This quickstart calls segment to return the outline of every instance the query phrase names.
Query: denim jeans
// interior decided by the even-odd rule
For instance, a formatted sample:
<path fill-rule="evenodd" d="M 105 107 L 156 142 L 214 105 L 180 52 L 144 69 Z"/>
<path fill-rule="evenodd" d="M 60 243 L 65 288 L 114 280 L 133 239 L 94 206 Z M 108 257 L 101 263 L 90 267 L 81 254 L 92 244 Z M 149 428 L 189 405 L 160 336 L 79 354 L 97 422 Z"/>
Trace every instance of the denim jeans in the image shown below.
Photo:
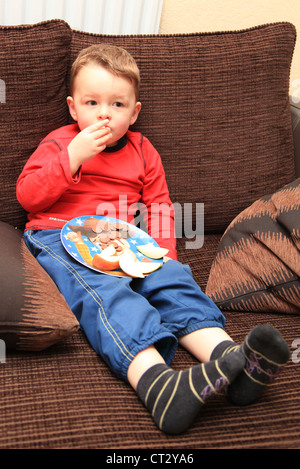
<path fill-rule="evenodd" d="M 169 366 L 170 365 L 178 344 L 178 338 L 199 329 L 211 327 L 225 327 L 225 320 L 220 310 L 202 291 L 193 278 L 190 268 L 177 261 L 169 260 L 159 269 L 143 279 L 134 279 L 126 277 L 117 277 L 97 272 L 82 265 L 70 256 L 64 248 L 60 239 L 60 230 L 44 230 L 40 231 L 26 231 L 24 237 L 28 248 L 54 281 L 74 314 L 91 345 L 118 377 L 127 381 L 127 369 L 136 354 L 154 344 Z"/>

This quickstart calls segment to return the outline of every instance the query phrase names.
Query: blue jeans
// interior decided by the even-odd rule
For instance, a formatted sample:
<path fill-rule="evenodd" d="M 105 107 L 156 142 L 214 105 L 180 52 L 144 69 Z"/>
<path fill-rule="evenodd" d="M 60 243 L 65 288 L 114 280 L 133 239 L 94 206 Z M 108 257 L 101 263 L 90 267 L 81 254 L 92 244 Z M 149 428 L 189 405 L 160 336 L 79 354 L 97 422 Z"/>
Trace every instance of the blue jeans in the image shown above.
<path fill-rule="evenodd" d="M 178 338 L 199 329 L 211 327 L 225 327 L 225 320 L 220 310 L 202 291 L 193 279 L 190 268 L 176 261 L 170 260 L 159 269 L 143 279 L 121 278 L 99 273 L 80 264 L 65 251 L 60 239 L 60 230 L 45 230 L 41 231 L 26 231 L 24 235 L 27 246 L 56 284 L 79 322 L 91 345 L 118 377 L 127 381 L 127 368 L 136 354 L 154 344 L 169 366 L 177 348 Z"/>

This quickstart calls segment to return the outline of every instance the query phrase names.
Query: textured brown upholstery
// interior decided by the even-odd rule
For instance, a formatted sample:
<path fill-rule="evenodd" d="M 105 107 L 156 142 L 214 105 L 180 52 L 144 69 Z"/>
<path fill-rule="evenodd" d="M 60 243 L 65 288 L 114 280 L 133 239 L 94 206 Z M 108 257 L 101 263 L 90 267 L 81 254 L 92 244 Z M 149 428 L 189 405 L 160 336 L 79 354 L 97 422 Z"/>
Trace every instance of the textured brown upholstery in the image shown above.
<path fill-rule="evenodd" d="M 14 186 L 17 176 L 30 153 L 49 130 L 64 124 L 68 119 L 65 101 L 67 92 L 69 67 L 78 50 L 94 42 L 112 42 L 127 47 L 137 59 L 142 73 L 141 97 L 143 108 L 136 129 L 144 132 L 161 153 L 174 203 L 205 203 L 205 229 L 204 244 L 201 249 L 186 249 L 186 238 L 178 239 L 179 260 L 190 265 L 198 284 L 205 289 L 210 270 L 222 234 L 227 226 L 241 211 L 266 194 L 270 194 L 295 179 L 291 120 L 288 93 L 290 64 L 295 40 L 295 28 L 286 22 L 228 33 L 133 37 L 97 36 L 72 30 L 63 21 L 53 21 L 31 27 L 1 28 L 0 77 L 7 82 L 7 103 L 0 105 L 0 119 L 7 124 L 0 131 L 0 174 L 1 220 L 18 227 L 24 223 L 24 212 L 16 203 Z M 92 349 L 81 330 L 42 352 L 7 351 L 6 363 L 0 363 L 0 448 L 53 449 L 57 448 L 108 449 L 112 450 L 148 448 L 155 452 L 223 448 L 300 448 L 300 369 L 296 339 L 300 338 L 299 315 L 231 311 L 226 314 L 228 331 L 236 341 L 241 341 L 253 325 L 268 322 L 279 329 L 294 353 L 287 366 L 256 403 L 244 408 L 233 407 L 223 395 L 217 396 L 204 407 L 191 429 L 183 435 L 169 436 L 161 433 L 136 395 L 127 384 L 117 379 Z M 174 360 L 174 368 L 181 369 L 197 362 L 179 347 Z"/>

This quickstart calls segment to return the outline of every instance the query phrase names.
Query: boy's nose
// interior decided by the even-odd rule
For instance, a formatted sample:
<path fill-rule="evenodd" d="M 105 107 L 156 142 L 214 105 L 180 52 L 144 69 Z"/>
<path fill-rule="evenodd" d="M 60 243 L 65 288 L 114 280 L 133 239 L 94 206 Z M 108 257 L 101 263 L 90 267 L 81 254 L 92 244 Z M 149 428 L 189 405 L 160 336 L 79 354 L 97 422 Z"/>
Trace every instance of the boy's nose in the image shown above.
<path fill-rule="evenodd" d="M 111 119 L 111 114 L 107 106 L 100 108 L 97 116 L 98 120 Z"/>

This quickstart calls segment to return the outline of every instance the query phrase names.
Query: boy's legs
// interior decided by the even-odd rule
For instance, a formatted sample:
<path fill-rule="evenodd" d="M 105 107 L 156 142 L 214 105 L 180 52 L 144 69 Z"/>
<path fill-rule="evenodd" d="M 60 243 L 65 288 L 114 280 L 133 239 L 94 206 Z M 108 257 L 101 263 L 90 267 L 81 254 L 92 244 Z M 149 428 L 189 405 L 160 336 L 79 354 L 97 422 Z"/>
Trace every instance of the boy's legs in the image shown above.
<path fill-rule="evenodd" d="M 159 428 L 167 433 L 175 434 L 180 433 L 189 428 L 202 406 L 208 398 L 226 388 L 227 396 L 232 403 L 238 405 L 246 405 L 254 401 L 260 394 L 266 385 L 273 381 L 274 376 L 287 361 L 290 353 L 287 345 L 277 330 L 267 324 L 256 327 L 250 332 L 241 346 L 236 345 L 232 340 L 224 335 L 222 329 L 204 329 L 190 333 L 181 339 L 180 343 L 196 357 L 202 359 L 202 344 L 207 342 L 206 352 L 212 348 L 210 344 L 217 344 L 212 351 L 211 360 L 182 372 L 176 372 L 167 367 L 154 347 L 150 347 L 138 354 L 131 363 L 128 369 L 128 380 L 146 406 L 150 411 L 154 420 Z"/>
<path fill-rule="evenodd" d="M 201 362 L 206 362 L 210 360 L 213 352 L 217 346 L 221 343 L 225 341 L 234 344 L 233 340 L 231 338 L 224 329 L 213 327 L 211 328 L 201 329 L 193 332 L 184 336 L 179 338 L 179 344 L 187 350 L 196 358 Z"/>
<path fill-rule="evenodd" d="M 213 350 L 221 343 L 225 341 L 229 341 L 229 343 L 234 345 L 233 341 L 223 329 L 215 327 L 198 330 L 180 338 L 179 343 L 202 363 L 210 361 Z M 127 372 L 128 380 L 132 387 L 136 390 L 139 381 L 144 372 L 148 370 L 150 367 L 159 363 L 165 363 L 161 355 L 154 346 L 151 346 L 140 352 L 133 360 L 130 364 Z"/>
<path fill-rule="evenodd" d="M 199 409 L 199 404 L 193 398 L 193 388 L 202 398 L 209 386 L 211 394 L 223 387 L 211 386 L 211 382 L 220 384 L 226 374 L 223 383 L 230 384 L 227 388 L 228 397 L 234 404 L 243 405 L 253 402 L 279 369 L 288 360 L 289 352 L 287 345 L 277 330 L 268 325 L 258 326 L 251 331 L 241 346 L 236 345 L 222 327 L 218 308 L 201 292 L 199 288 L 189 276 L 191 272 L 184 266 L 169 261 L 163 276 L 159 273 L 148 278 L 141 291 L 160 311 L 162 319 L 169 323 L 169 311 L 174 315 L 173 324 L 168 325 L 179 338 L 179 343 L 201 362 L 212 362 L 191 369 L 179 374 L 161 365 L 153 366 L 155 362 L 160 363 L 160 357 L 155 355 L 155 350 L 147 349 L 137 356 L 130 365 L 128 371 L 129 380 L 153 415 L 154 419 L 159 427 L 170 433 L 176 433 L 186 425 L 189 426 Z M 180 318 L 182 314 L 192 317 L 196 302 L 197 308 L 205 311 L 203 321 L 187 323 L 180 329 Z M 216 366 L 220 369 L 227 370 L 224 374 L 216 372 Z M 173 290 L 174 284 L 180 292 L 179 296 Z M 228 362 L 222 362 L 221 357 L 227 357 Z"/>
<path fill-rule="evenodd" d="M 198 358 L 205 363 L 179 372 L 173 370 L 164 364 L 155 347 L 149 347 L 138 354 L 129 365 L 128 372 L 128 380 L 152 414 L 154 420 L 160 429 L 168 433 L 174 434 L 182 432 L 190 426 L 203 404 L 212 396 L 219 392 L 226 386 L 241 372 L 245 362 L 242 354 L 237 352 L 220 359 L 208 361 L 213 350 L 219 343 L 230 339 L 224 329 L 224 318 L 221 312 L 209 298 L 203 294 L 198 285 L 194 282 L 190 268 L 174 261 L 168 261 L 164 267 L 142 281 L 136 280 L 132 283 L 132 288 L 147 299 L 159 311 L 162 323 L 182 341 L 187 337 L 188 344 L 194 333 L 203 338 L 197 344 L 196 350 L 199 354 Z"/>
<path fill-rule="evenodd" d="M 228 396 L 233 403 L 244 405 L 254 401 L 263 388 L 273 380 L 275 375 L 289 358 L 290 352 L 286 343 L 277 330 L 268 324 L 255 327 L 249 334 L 241 346 L 236 345 L 223 328 L 225 322 L 218 308 L 201 290 L 193 279 L 189 267 L 173 261 L 167 261 L 164 272 L 158 271 L 156 276 L 149 277 L 143 286 L 150 302 L 158 308 L 163 321 L 167 324 L 179 339 L 179 343 L 201 362 L 206 362 L 238 349 L 243 353 L 246 359 L 245 370 L 228 390 Z M 185 317 L 192 318 L 191 322 L 185 321 Z M 201 319 L 201 311 L 203 311 L 203 316 Z M 161 284 L 162 290 L 158 289 Z M 152 293 L 149 296 L 148 290 Z M 171 319 L 169 314 L 171 310 Z"/>

